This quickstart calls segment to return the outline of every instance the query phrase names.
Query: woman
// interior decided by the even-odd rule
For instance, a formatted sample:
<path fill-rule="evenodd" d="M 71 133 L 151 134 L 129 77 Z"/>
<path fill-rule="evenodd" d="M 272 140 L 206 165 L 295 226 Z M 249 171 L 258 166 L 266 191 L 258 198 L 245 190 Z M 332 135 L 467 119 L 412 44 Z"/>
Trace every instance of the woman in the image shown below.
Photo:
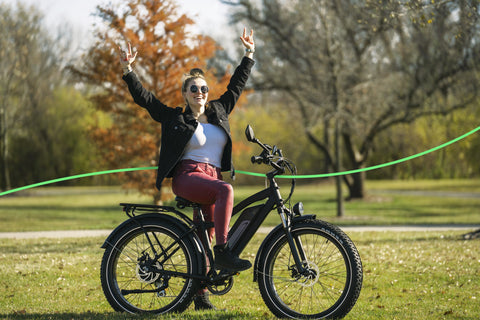
<path fill-rule="evenodd" d="M 172 177 L 172 189 L 175 194 L 191 201 L 201 203 L 206 221 L 214 222 L 214 228 L 216 243 L 214 247 L 216 269 L 228 269 L 234 271 L 242 271 L 251 267 L 251 263 L 236 256 L 228 249 L 227 236 L 233 205 L 233 189 L 231 185 L 223 181 L 221 173 L 232 169 L 232 143 L 228 118 L 244 88 L 254 63 L 252 59 L 255 48 L 252 29 L 248 36 L 245 28 L 240 38 L 245 48 L 245 55 L 232 76 L 224 94 L 216 100 L 208 101 L 208 87 L 203 72 L 199 69 L 193 69 L 183 78 L 182 93 L 186 104 L 185 108 L 169 108 L 143 87 L 131 67 L 137 55 L 132 53 L 130 43 L 126 52 L 119 48 L 121 55 L 121 63 L 124 73 L 123 77 L 135 102 L 142 107 L 147 109 L 153 119 L 162 124 L 162 140 L 158 166 L 156 185 L 159 189 L 165 177 Z M 214 308 L 208 299 L 207 291 L 203 288 L 194 300 L 196 309 L 209 309 Z M 212 241 L 213 235 L 213 228 L 208 232 Z"/>

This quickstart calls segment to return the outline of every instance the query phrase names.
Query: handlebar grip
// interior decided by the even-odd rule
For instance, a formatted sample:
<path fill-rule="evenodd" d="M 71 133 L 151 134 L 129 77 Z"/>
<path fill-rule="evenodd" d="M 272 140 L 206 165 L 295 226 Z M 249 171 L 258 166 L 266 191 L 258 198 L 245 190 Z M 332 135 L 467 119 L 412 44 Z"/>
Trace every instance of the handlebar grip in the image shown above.
<path fill-rule="evenodd" d="M 263 157 L 259 156 L 253 156 L 251 157 L 251 161 L 254 165 L 255 163 L 259 164 L 263 162 Z"/>

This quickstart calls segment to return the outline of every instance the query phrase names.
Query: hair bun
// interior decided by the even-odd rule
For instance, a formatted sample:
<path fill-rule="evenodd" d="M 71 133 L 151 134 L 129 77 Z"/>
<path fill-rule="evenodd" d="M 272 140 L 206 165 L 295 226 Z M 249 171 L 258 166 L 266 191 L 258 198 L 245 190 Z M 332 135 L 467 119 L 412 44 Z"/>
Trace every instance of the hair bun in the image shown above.
<path fill-rule="evenodd" d="M 204 76 L 204 71 L 199 68 L 194 68 L 192 69 L 191 69 L 189 74 L 192 76 L 196 77 L 200 76 Z"/>
<path fill-rule="evenodd" d="M 182 79 L 182 91 L 185 92 L 187 91 L 187 86 L 190 80 L 193 79 L 200 78 L 205 80 L 204 72 L 199 68 L 193 68 L 187 73 L 183 74 Z"/>

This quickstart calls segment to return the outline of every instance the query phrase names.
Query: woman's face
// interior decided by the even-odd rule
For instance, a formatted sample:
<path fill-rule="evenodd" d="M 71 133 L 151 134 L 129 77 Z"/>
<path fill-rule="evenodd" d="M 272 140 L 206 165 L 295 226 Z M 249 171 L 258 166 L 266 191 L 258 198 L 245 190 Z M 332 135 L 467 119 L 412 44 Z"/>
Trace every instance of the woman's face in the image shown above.
<path fill-rule="evenodd" d="M 200 111 L 202 107 L 204 107 L 207 102 L 208 96 L 208 89 L 204 92 L 207 87 L 206 81 L 200 78 L 196 78 L 190 80 L 187 85 L 186 91 L 182 93 L 185 99 L 185 100 L 190 107 L 195 111 Z M 195 86 L 196 88 L 191 88 Z M 191 92 L 192 90 L 196 92 Z"/>

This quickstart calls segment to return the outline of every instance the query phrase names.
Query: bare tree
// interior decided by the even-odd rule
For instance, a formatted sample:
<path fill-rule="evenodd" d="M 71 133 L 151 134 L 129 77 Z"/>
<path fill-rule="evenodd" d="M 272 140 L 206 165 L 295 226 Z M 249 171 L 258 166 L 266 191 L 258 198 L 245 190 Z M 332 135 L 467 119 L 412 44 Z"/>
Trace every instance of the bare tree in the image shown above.
<path fill-rule="evenodd" d="M 53 94 L 56 88 L 66 83 L 62 69 L 62 65 L 67 64 L 65 55 L 68 50 L 68 44 L 65 40 L 67 34 L 63 31 L 59 33 L 57 38 L 53 38 L 43 25 L 43 15 L 34 6 L 28 7 L 18 3 L 15 7 L 0 3 L 0 26 L 2 33 L 0 40 L 0 167 L 3 171 L 0 175 L 0 188 L 8 189 L 12 188 L 12 166 L 21 161 L 29 175 L 39 174 L 36 180 L 46 177 L 48 170 L 56 176 L 55 171 L 57 167 L 54 156 L 62 153 L 55 150 L 61 148 L 60 139 L 64 137 L 52 134 L 51 113 L 49 109 L 52 104 Z M 12 150 L 15 139 L 28 142 L 18 148 L 24 149 L 23 154 L 31 154 L 31 159 L 19 159 L 18 154 L 13 154 Z M 43 166 L 35 168 L 41 162 Z"/>
<path fill-rule="evenodd" d="M 437 2 L 386 0 L 382 1 L 322 0 L 289 1 L 275 0 L 253 1 L 249 0 L 223 1 L 234 6 L 232 22 L 249 22 L 256 31 L 258 42 L 256 56 L 260 75 L 255 77 L 253 86 L 255 90 L 273 91 L 285 95 L 289 109 L 296 108 L 302 116 L 305 134 L 324 154 L 330 167 L 334 169 L 341 165 L 346 169 L 361 169 L 365 167 L 376 138 L 380 133 L 397 124 L 411 122 L 421 117 L 437 114 L 447 114 L 471 104 L 478 96 L 479 80 L 475 71 L 478 60 L 479 41 L 478 2 L 462 0 Z M 349 198 L 362 198 L 365 194 L 363 172 L 342 177 L 349 188 Z M 331 142 L 336 126 L 338 130 L 345 160 L 339 159 Z"/>
<path fill-rule="evenodd" d="M 13 103 L 12 98 L 19 95 L 25 79 L 25 74 L 21 69 L 21 64 L 19 60 L 19 56 L 15 52 L 17 48 L 16 39 L 26 36 L 20 33 L 23 31 L 15 19 L 11 8 L 3 4 L 0 7 L 0 28 L 4 36 L 0 37 L 0 151 L 2 172 L 4 179 L 0 182 L 6 190 L 11 189 L 10 167 L 9 138 L 10 128 L 12 128 L 17 114 L 16 109 L 11 107 Z"/>

